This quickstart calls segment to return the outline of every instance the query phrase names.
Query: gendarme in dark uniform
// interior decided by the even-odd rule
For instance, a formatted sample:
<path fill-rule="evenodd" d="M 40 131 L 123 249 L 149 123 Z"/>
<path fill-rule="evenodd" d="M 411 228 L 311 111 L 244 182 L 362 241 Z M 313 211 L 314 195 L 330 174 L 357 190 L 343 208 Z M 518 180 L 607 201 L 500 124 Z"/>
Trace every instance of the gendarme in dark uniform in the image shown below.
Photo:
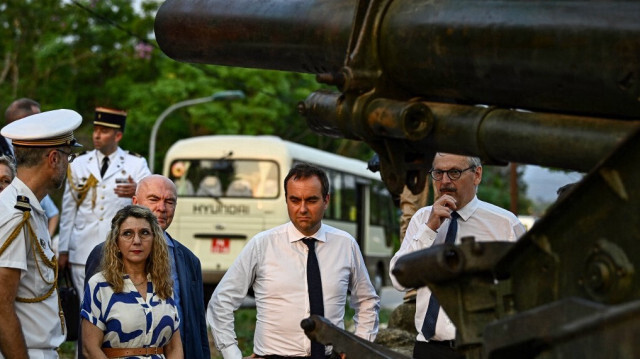
<path fill-rule="evenodd" d="M 0 133 L 12 140 L 18 162 L 18 174 L 9 186 L 0 193 L 0 283 L 0 298 L 4 298 L 0 303 L 0 314 L 2 321 L 0 328 L 0 357 L 13 358 L 23 357 L 36 358 L 58 358 L 56 348 L 65 340 L 64 318 L 56 290 L 57 260 L 52 249 L 46 216 L 39 202 L 51 190 L 59 188 L 63 184 L 68 163 L 75 157 L 71 148 L 78 146 L 72 132 L 82 121 L 81 116 L 73 110 L 54 110 L 33 115 L 5 126 Z M 6 298 L 16 298 L 13 302 Z"/>

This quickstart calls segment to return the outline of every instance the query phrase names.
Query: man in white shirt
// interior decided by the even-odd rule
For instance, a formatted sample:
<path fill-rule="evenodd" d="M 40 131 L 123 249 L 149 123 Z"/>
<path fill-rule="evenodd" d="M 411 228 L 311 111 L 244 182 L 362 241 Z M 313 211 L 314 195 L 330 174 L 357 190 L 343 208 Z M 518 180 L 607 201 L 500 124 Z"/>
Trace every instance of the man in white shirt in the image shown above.
<path fill-rule="evenodd" d="M 430 172 L 434 184 L 436 199 L 433 205 L 425 207 L 416 212 L 411 220 L 401 247 L 391 260 L 390 267 L 390 277 L 395 288 L 399 290 L 408 290 L 398 283 L 392 272 L 396 262 L 403 255 L 439 244 L 448 243 L 459 244 L 462 237 L 474 236 L 476 241 L 515 241 L 525 232 L 525 228 L 512 213 L 494 205 L 479 200 L 476 196 L 477 186 L 481 183 L 482 173 L 482 165 L 479 158 L 439 153 L 434 156 L 433 166 Z M 418 288 L 416 304 L 415 325 L 418 332 L 412 358 L 465 358 L 455 351 L 455 327 L 430 291 L 428 287 Z"/>
<path fill-rule="evenodd" d="M 0 327 L 0 358 L 34 358 L 53 359 L 58 357 L 57 349 L 64 341 L 66 333 L 63 315 L 56 288 L 56 258 L 53 252 L 45 214 L 40 202 L 48 192 L 60 188 L 64 182 L 68 165 L 76 157 L 73 148 L 79 146 L 72 132 L 81 124 L 82 118 L 76 111 L 62 109 L 36 114 L 10 124 L 2 129 L 1 134 L 12 140 L 18 165 L 16 178 L 0 194 L 0 284 L 0 317 L 3 323 Z"/>
<path fill-rule="evenodd" d="M 331 349 L 309 340 L 300 326 L 300 322 L 312 314 L 322 315 L 340 328 L 344 328 L 344 314 L 348 291 L 352 292 L 350 306 L 354 309 L 355 335 L 370 341 L 374 341 L 378 328 L 379 298 L 371 283 L 359 248 L 354 238 L 347 233 L 320 222 L 329 203 L 329 184 L 325 172 L 313 165 L 299 164 L 293 167 L 285 179 L 285 194 L 290 222 L 258 234 L 251 239 L 226 273 L 213 294 L 207 309 L 207 321 L 210 326 L 217 347 L 225 359 L 235 359 L 242 358 L 234 330 L 234 313 L 250 288 L 254 289 L 257 312 L 257 320 L 254 339 L 254 355 L 259 358 L 277 359 L 286 357 L 303 358 L 327 358 Z"/>

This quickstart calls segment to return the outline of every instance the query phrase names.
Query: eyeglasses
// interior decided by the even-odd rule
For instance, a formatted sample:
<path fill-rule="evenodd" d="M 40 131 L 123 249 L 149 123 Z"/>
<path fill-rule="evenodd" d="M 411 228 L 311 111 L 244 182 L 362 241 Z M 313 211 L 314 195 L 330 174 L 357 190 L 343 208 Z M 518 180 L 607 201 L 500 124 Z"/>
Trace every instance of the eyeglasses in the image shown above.
<path fill-rule="evenodd" d="M 0 191 L 2 190 L 11 184 L 11 180 L 3 178 L 0 178 Z"/>
<path fill-rule="evenodd" d="M 60 149 L 57 149 L 55 150 L 66 155 L 69 163 L 73 162 L 73 161 L 77 156 L 77 154 L 72 152 L 66 152 Z"/>
<path fill-rule="evenodd" d="M 443 178 L 444 173 L 446 173 L 449 179 L 453 181 L 458 179 L 461 177 L 462 173 L 468 170 L 475 170 L 476 166 L 471 166 L 463 170 L 457 169 L 450 169 L 445 171 L 433 169 L 429 171 L 429 173 L 434 180 L 437 181 L 441 181 Z"/>
<path fill-rule="evenodd" d="M 141 229 L 137 234 L 141 241 L 150 241 L 153 237 L 153 232 L 148 229 Z M 131 230 L 125 230 L 119 234 L 119 236 L 123 241 L 130 242 L 134 239 L 136 235 L 135 231 Z"/>

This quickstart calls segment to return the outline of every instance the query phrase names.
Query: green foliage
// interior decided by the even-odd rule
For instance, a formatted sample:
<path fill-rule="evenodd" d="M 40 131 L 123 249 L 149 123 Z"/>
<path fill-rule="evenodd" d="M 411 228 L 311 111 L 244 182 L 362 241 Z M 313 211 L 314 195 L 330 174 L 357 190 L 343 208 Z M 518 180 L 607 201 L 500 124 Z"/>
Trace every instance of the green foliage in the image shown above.
<path fill-rule="evenodd" d="M 374 152 L 363 142 L 330 138 L 313 133 L 296 110 L 297 103 L 322 86 L 316 83 L 313 75 L 305 74 L 175 62 L 161 52 L 153 38 L 154 15 L 160 0 L 142 0 L 142 12 L 134 11 L 131 0 L 36 0 L 17 0 L 9 0 L 0 5 L 0 46 L 4 61 L 0 70 L 0 104 L 3 108 L 18 97 L 30 97 L 40 102 L 43 109 L 70 108 L 82 114 L 85 121 L 75 135 L 90 150 L 93 112 L 96 105 L 128 110 L 127 128 L 120 146 L 147 157 L 151 130 L 158 116 L 171 105 L 184 100 L 206 97 L 223 90 L 243 90 L 247 99 L 227 102 L 210 102 L 178 109 L 166 118 L 159 130 L 156 144 L 155 169 L 160 172 L 165 152 L 177 140 L 194 136 L 217 134 L 267 134 L 347 156 L 368 160 Z M 479 198 L 509 208 L 508 176 L 499 171 L 486 170 Z M 524 210 L 528 207 L 521 184 L 519 207 Z"/>
<path fill-rule="evenodd" d="M 485 201 L 506 209 L 510 209 L 511 200 L 510 195 L 510 171 L 509 166 L 488 166 L 484 165 L 483 171 L 482 181 L 478 188 L 478 198 Z M 531 200 L 526 197 L 527 184 L 521 178 L 525 167 L 521 166 L 518 169 L 518 214 L 529 214 L 532 205 Z"/>

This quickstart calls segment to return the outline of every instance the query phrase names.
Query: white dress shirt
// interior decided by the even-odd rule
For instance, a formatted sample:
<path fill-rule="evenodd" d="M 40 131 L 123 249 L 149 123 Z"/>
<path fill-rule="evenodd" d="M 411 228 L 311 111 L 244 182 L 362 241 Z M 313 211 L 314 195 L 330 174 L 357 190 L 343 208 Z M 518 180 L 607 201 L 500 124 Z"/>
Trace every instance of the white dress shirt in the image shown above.
<path fill-rule="evenodd" d="M 250 286 L 254 289 L 257 313 L 254 341 L 254 353 L 261 355 L 310 356 L 310 342 L 300 325 L 301 320 L 310 316 L 310 310 L 306 274 L 308 248 L 300 239 L 304 237 L 290 222 L 258 234 L 251 239 L 226 273 L 213 294 L 207 309 L 207 321 L 210 326 L 217 347 L 225 359 L 242 357 L 235 335 L 233 313 L 240 305 Z M 317 239 L 315 249 L 319 264 L 321 275 L 325 317 L 338 327 L 344 328 L 344 315 L 348 289 L 351 293 L 350 306 L 355 309 L 355 335 L 370 341 L 374 340 L 378 330 L 379 297 L 371 283 L 359 248 L 354 238 L 345 232 L 323 224 L 313 238 Z"/>
<path fill-rule="evenodd" d="M 461 216 L 458 220 L 458 228 L 455 243 L 460 245 L 460 238 L 467 236 L 474 236 L 476 241 L 507 241 L 514 242 L 525 232 L 525 228 L 511 212 L 486 202 L 481 201 L 476 197 L 465 206 L 456 212 Z M 433 206 L 427 206 L 417 211 L 411 220 L 407 229 L 405 237 L 400 248 L 390 262 L 390 277 L 395 288 L 402 291 L 408 290 L 397 282 L 395 276 L 391 273 L 398 259 L 403 255 L 430 247 L 435 244 L 444 244 L 450 220 L 446 218 L 436 232 L 430 229 L 426 224 Z M 428 341 L 421 332 L 431 294 L 427 286 L 417 289 L 415 323 L 415 327 L 418 332 L 417 341 Z M 435 334 L 432 339 L 438 341 L 455 339 L 455 327 L 441 306 L 437 319 Z"/>

